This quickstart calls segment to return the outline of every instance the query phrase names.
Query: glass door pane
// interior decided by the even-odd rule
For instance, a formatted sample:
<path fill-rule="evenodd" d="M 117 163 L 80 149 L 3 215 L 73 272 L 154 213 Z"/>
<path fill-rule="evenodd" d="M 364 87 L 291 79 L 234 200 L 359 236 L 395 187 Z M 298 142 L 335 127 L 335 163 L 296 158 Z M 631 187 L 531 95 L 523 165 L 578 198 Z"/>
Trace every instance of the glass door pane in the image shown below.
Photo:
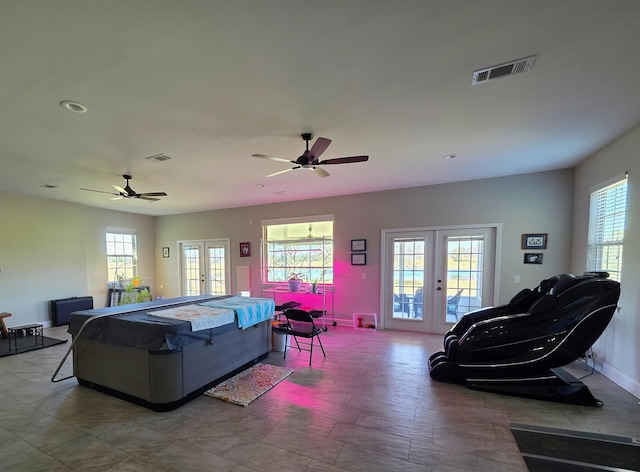
<path fill-rule="evenodd" d="M 394 240 L 393 265 L 393 318 L 410 318 L 423 320 L 422 296 L 422 290 L 424 283 L 425 249 L 425 243 L 424 238 L 398 238 Z"/>
<path fill-rule="evenodd" d="M 202 244 L 198 243 L 182 243 L 182 264 L 183 296 L 201 295 L 202 287 L 203 274 L 201 272 L 201 262 Z"/>
<path fill-rule="evenodd" d="M 223 295 L 229 293 L 227 278 L 227 265 L 226 248 L 224 244 L 212 243 L 207 243 L 207 255 L 208 276 L 207 278 L 208 286 L 207 293 L 213 295 Z"/>

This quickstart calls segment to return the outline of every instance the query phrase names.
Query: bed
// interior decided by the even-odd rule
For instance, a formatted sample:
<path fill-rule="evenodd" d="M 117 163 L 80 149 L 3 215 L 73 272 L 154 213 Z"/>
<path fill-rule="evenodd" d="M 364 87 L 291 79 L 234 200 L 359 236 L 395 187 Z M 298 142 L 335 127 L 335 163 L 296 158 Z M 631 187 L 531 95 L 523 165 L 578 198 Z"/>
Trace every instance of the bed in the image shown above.
<path fill-rule="evenodd" d="M 267 357 L 271 347 L 271 322 L 274 312 L 274 302 L 269 298 L 196 296 L 153 301 L 134 305 L 77 311 L 70 315 L 69 331 L 73 338 L 73 373 L 80 384 L 127 400 L 157 411 L 169 411 L 177 408 L 223 380 Z"/>

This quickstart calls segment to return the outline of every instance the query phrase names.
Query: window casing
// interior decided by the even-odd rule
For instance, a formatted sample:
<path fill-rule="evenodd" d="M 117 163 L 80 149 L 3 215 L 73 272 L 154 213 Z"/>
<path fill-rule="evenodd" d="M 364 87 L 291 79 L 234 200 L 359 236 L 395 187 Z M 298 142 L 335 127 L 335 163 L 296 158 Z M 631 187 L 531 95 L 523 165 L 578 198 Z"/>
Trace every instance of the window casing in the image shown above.
<path fill-rule="evenodd" d="M 137 276 L 137 249 L 135 232 L 124 230 L 113 230 L 107 229 L 106 236 L 106 248 L 107 262 L 108 282 L 115 282 L 121 279 L 130 279 Z"/>
<path fill-rule="evenodd" d="M 621 281 L 623 248 L 627 201 L 627 181 L 626 177 L 592 191 L 590 201 L 589 230 L 587 254 L 587 271 L 604 271 L 609 273 L 611 279 Z"/>
<path fill-rule="evenodd" d="M 263 221 L 263 247 L 262 255 L 263 267 L 262 280 L 266 283 L 285 283 L 293 273 L 298 274 L 303 281 L 307 283 L 333 284 L 333 219 L 324 219 L 320 217 L 316 219 L 300 222 L 296 220 L 286 223 L 279 219 L 275 224 Z"/>

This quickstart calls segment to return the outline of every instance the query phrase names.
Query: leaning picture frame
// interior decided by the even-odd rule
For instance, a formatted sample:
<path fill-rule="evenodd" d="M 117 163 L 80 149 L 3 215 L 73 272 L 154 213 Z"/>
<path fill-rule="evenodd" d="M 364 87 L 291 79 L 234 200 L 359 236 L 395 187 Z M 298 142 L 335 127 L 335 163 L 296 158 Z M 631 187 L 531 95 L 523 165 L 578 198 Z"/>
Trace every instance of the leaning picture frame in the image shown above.
<path fill-rule="evenodd" d="M 366 251 L 366 239 L 353 239 L 355 240 L 351 240 L 351 251 L 354 252 L 362 251 Z"/>
<path fill-rule="evenodd" d="M 366 265 L 366 254 L 362 253 L 357 253 L 355 254 L 351 254 L 351 264 L 354 265 Z"/>
<path fill-rule="evenodd" d="M 547 249 L 548 233 L 538 233 L 534 234 L 522 234 L 521 243 L 521 249 Z"/>

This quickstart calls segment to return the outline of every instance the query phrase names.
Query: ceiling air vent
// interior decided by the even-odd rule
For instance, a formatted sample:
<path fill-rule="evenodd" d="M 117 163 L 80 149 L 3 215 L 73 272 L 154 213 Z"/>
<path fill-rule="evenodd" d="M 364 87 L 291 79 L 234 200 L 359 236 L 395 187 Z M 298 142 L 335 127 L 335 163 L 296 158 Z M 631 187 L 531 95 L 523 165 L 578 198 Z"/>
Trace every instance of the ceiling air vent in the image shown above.
<path fill-rule="evenodd" d="M 531 56 L 514 61 L 475 71 L 473 74 L 472 85 L 484 83 L 490 80 L 526 72 L 530 69 L 536 56 Z"/>
<path fill-rule="evenodd" d="M 155 162 L 163 162 L 171 159 L 171 157 L 167 155 L 163 154 L 159 154 L 157 155 L 151 156 L 144 158 L 146 159 Z"/>

